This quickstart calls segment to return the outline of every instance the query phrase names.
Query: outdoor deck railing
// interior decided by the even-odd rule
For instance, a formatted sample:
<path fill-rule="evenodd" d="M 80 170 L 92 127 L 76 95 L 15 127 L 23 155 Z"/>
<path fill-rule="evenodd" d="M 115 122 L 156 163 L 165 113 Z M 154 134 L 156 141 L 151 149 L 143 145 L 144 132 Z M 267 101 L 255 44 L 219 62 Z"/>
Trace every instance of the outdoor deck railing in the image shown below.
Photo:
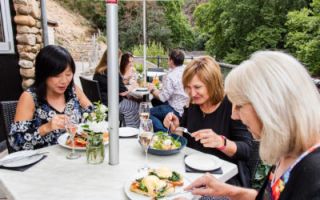
<path fill-rule="evenodd" d="M 162 67 L 167 66 L 167 63 L 168 57 L 158 56 L 147 56 L 147 59 L 155 61 L 156 62 L 152 62 L 159 68 Z M 225 77 L 233 68 L 237 66 L 238 65 L 236 65 L 220 62 L 217 63 L 220 65 L 222 72 L 224 76 Z M 189 57 L 185 57 L 185 60 L 192 60 L 199 56 L 187 56 Z M 141 56 L 136 56 L 133 58 L 142 59 L 144 58 Z M 164 62 L 165 62 L 165 64 L 161 64 Z"/>

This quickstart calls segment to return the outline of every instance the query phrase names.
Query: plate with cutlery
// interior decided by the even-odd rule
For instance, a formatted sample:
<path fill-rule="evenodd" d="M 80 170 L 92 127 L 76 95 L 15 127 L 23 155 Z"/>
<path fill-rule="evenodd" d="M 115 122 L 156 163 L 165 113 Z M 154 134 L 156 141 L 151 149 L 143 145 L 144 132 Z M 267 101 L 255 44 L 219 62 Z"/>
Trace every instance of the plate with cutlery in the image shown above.
<path fill-rule="evenodd" d="M 47 152 L 39 152 L 32 150 L 22 150 L 24 151 L 19 151 L 8 155 L 1 159 L 0 160 L 0 166 L 6 167 L 8 168 L 12 168 L 26 166 L 34 163 L 42 159 Z"/>

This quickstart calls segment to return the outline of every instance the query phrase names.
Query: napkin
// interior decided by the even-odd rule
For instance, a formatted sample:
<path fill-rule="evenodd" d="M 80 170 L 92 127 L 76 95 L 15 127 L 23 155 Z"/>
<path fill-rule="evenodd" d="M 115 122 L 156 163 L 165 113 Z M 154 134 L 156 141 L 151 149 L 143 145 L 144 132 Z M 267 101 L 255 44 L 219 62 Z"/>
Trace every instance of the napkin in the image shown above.
<path fill-rule="evenodd" d="M 191 173 L 205 173 L 207 172 L 213 174 L 223 174 L 222 168 L 220 167 L 214 170 L 209 171 L 205 171 L 194 169 L 190 167 L 184 163 L 185 167 L 185 171 Z M 184 156 L 184 157 L 185 158 L 187 155 Z"/>
<path fill-rule="evenodd" d="M 19 167 L 10 167 L 0 166 L 0 169 L 5 169 L 9 170 L 20 171 L 22 172 L 30 168 L 41 161 L 47 157 L 45 154 L 41 159 L 35 162 L 28 165 L 23 166 Z"/>

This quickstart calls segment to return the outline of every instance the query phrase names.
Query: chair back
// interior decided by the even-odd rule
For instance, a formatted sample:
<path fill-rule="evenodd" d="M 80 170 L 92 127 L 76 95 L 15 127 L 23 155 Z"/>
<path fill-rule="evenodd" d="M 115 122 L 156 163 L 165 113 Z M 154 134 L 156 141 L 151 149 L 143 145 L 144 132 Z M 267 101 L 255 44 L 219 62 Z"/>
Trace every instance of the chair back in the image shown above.
<path fill-rule="evenodd" d="M 98 81 L 94 80 L 91 80 L 87 78 L 81 76 L 79 77 L 82 87 L 82 88 L 85 94 L 91 102 L 95 102 L 100 101 L 101 103 L 102 99 L 100 91 L 99 86 L 99 85 Z M 120 127 L 122 127 L 126 126 L 125 119 L 124 120 L 124 115 L 121 113 L 119 113 L 119 117 Z"/>
<path fill-rule="evenodd" d="M 260 143 L 257 141 L 253 141 L 252 144 L 251 155 L 249 161 L 247 163 L 250 173 L 250 178 L 251 182 L 255 179 L 255 175 L 257 171 L 258 165 L 260 164 L 261 160 L 259 154 L 259 149 Z"/>
<path fill-rule="evenodd" d="M 11 125 L 14 119 L 15 113 L 16 113 L 17 101 L 1 101 L 0 104 L 0 119 L 2 123 L 4 126 L 4 133 L 5 135 L 8 152 L 10 153 L 14 152 L 14 150 L 10 145 L 8 139 L 8 138 L 10 131 Z"/>
<path fill-rule="evenodd" d="M 87 78 L 81 76 L 79 77 L 82 87 L 82 88 L 85 94 L 91 102 L 95 102 L 100 101 L 101 103 L 102 97 L 101 99 L 101 94 L 99 89 L 99 85 L 98 81 L 94 80 L 91 80 Z"/>

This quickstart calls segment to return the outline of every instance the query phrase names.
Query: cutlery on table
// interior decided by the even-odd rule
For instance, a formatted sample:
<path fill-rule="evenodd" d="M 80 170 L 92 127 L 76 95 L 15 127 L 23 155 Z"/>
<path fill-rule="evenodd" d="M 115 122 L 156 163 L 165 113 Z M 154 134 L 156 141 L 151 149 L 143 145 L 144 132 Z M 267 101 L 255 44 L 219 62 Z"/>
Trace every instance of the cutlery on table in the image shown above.
<path fill-rule="evenodd" d="M 46 154 L 50 152 L 36 152 L 36 153 L 28 155 L 24 155 L 18 156 L 11 158 L 5 159 L 1 161 L 0 162 L 0 166 L 2 166 L 6 164 L 22 160 L 28 158 L 30 158 L 36 156 Z"/>

